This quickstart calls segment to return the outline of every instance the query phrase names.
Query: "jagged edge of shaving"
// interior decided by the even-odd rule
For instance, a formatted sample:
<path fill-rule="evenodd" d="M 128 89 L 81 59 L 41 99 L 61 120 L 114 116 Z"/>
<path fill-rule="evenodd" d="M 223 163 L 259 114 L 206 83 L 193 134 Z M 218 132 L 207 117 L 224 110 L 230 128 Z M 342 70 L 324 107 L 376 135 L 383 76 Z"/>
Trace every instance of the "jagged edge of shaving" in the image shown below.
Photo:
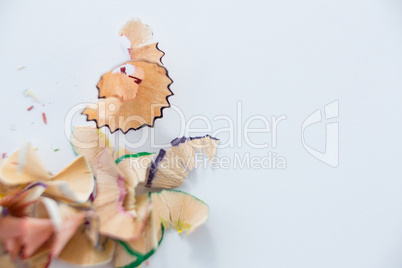
<path fill-rule="evenodd" d="M 161 115 L 159 116 L 154 117 L 153 120 L 152 124 L 146 124 L 148 123 L 143 124 L 136 128 L 130 128 L 126 131 L 125 131 L 121 128 L 120 127 L 112 131 L 109 125 L 107 124 L 106 124 L 99 126 L 98 121 L 95 119 L 88 119 L 88 115 L 87 114 L 83 114 L 84 111 L 81 112 L 81 115 L 85 115 L 86 116 L 86 120 L 87 122 L 94 121 L 97 129 L 101 129 L 103 127 L 107 127 L 111 133 L 112 134 L 120 130 L 123 134 L 127 134 L 130 130 L 134 130 L 135 131 L 140 129 L 146 126 L 150 127 L 154 127 L 156 119 L 159 119 L 163 117 L 163 115 L 164 109 L 172 107 L 169 101 L 169 97 L 173 96 L 174 94 L 170 88 L 170 86 L 174 83 L 173 79 L 169 76 L 169 72 L 168 71 L 164 66 L 160 66 L 160 67 L 164 68 L 166 72 L 166 76 L 171 80 L 171 82 L 167 87 L 169 91 L 171 94 L 166 96 L 165 99 L 168 104 L 169 105 L 161 107 Z M 164 57 L 165 53 L 164 51 L 160 50 L 158 46 L 159 42 L 157 42 L 156 48 L 164 54 L 160 57 L 160 61 L 163 65 L 162 58 Z M 100 96 L 100 90 L 98 86 L 97 85 L 98 93 L 98 99 L 105 99 L 105 97 L 104 96 Z M 150 63 L 152 62 L 145 61 L 144 62 Z M 136 62 L 138 61 L 134 61 L 132 62 Z M 151 64 L 155 64 L 157 63 L 153 63 Z"/>

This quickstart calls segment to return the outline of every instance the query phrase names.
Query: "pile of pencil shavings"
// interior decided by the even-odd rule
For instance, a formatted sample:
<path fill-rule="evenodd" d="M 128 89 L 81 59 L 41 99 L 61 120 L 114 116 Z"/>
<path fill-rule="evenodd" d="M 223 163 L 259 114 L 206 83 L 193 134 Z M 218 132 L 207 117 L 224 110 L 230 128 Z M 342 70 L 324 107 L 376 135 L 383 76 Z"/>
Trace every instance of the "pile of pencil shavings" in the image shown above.
<path fill-rule="evenodd" d="M 191 233 L 208 219 L 208 206 L 201 200 L 189 194 L 172 189 L 181 185 L 188 174 L 195 167 L 196 153 L 204 153 L 210 158 L 214 157 L 218 141 L 210 136 L 191 138 L 180 138 L 172 141 L 172 147 L 168 150 L 161 149 L 158 154 L 142 152 L 134 154 L 128 151 L 116 151 L 110 147 L 106 135 L 100 135 L 100 131 L 93 127 L 75 127 L 71 140 L 74 150 L 79 155 L 72 163 L 55 175 L 51 174 L 42 163 L 31 146 L 27 144 L 4 160 L 0 168 L 0 206 L 1 212 L 0 223 L 1 267 L 18 267 L 19 262 L 31 267 L 46 267 L 53 257 L 74 265 L 86 266 L 106 263 L 113 259 L 115 267 L 137 267 L 153 254 L 163 239 L 164 231 L 171 227 L 180 233 L 184 232 Z M 137 189 L 146 193 L 137 195 Z M 94 147 L 93 144 L 105 145 Z"/>
<path fill-rule="evenodd" d="M 40 160 L 32 146 L 28 143 L 5 159 L 0 159 L 0 266 L 4 268 L 19 267 L 39 268 L 48 267 L 54 257 L 71 265 L 84 266 L 100 265 L 112 262 L 115 267 L 137 267 L 154 253 L 162 241 L 165 230 L 172 228 L 179 232 L 191 233 L 208 219 L 209 208 L 203 201 L 189 194 L 173 189 L 182 185 L 189 172 L 195 168 L 198 153 L 205 154 L 212 162 L 219 140 L 208 135 L 192 138 L 178 138 L 172 141 L 170 150 L 161 149 L 158 154 L 144 152 L 133 153 L 125 149 L 115 151 L 108 138 L 99 128 L 106 125 L 113 132 L 119 130 L 125 132 L 145 126 L 153 126 L 155 118 L 161 118 L 163 109 L 169 107 L 168 97 L 173 94 L 169 88 L 171 81 L 160 60 L 163 55 L 155 43 L 148 42 L 152 34 L 148 26 L 133 20 L 126 24 L 121 32 L 131 43 L 129 50 L 131 60 L 101 77 L 98 87 L 100 100 L 95 104 L 88 106 L 83 112 L 89 121 L 96 121 L 96 127 L 89 126 L 75 127 L 70 141 L 77 157 L 73 162 L 56 174 L 52 174 Z"/>

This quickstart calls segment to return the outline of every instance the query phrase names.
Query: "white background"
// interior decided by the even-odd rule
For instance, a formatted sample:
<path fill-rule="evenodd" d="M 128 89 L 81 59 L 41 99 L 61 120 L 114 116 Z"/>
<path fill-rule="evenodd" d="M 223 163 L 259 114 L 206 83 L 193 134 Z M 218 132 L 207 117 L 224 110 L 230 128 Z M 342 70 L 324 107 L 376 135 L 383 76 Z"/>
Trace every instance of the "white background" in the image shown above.
<path fill-rule="evenodd" d="M 243 141 L 242 145 L 219 150 L 218 156 L 233 158 L 235 153 L 261 157 L 273 152 L 286 158 L 286 170 L 262 169 L 199 169 L 192 174 L 181 188 L 205 200 L 210 206 L 210 220 L 187 238 L 168 231 L 159 251 L 150 259 L 150 267 L 209 267 L 336 268 L 340 267 L 389 268 L 402 266 L 402 126 L 401 90 L 402 86 L 402 2 L 396 0 L 276 1 L 38 1 L 0 0 L 0 112 L 1 116 L 0 153 L 12 151 L 24 141 L 31 141 L 50 170 L 55 172 L 73 160 L 74 156 L 65 133 L 65 117 L 71 107 L 82 102 L 94 102 L 97 97 L 96 85 L 101 75 L 129 59 L 118 35 L 119 28 L 132 17 L 138 17 L 153 28 L 159 47 L 167 53 L 163 60 L 174 82 L 171 88 L 175 95 L 169 100 L 188 117 L 201 114 L 211 119 L 213 131 L 228 126 L 225 122 L 212 120 L 216 115 L 227 115 L 234 119 L 237 128 L 237 102 L 242 101 L 242 123 L 252 115 L 275 116 L 286 115 L 287 119 L 278 124 L 278 148 L 254 149 Z M 312 157 L 303 147 L 301 141 L 301 124 L 312 112 L 338 99 L 340 116 L 339 167 L 333 168 Z M 169 109 L 155 125 L 156 141 L 166 143 L 180 134 L 180 119 L 175 109 Z M 306 130 L 306 140 L 310 146 L 323 150 L 325 139 L 325 121 Z M 27 88 L 32 89 L 46 106 L 41 106 L 24 97 L 22 93 Z M 271 134 L 251 134 L 251 139 L 257 143 L 270 142 Z M 127 134 L 127 139 L 134 141 L 149 132 L 145 129 Z M 48 115 L 48 124 L 44 126 L 41 117 L 42 110 Z M 74 124 L 85 124 L 84 116 L 76 116 Z M 158 151 L 147 143 L 141 150 Z M 33 103 L 35 107 L 30 113 L 25 110 Z M 124 142 L 124 135 L 116 135 L 120 142 Z M 201 121 L 192 126 L 206 126 Z M 66 267 L 56 263 L 51 267 Z M 12 123 L 17 130 L 9 130 Z M 236 141 L 243 136 L 235 134 Z M 229 136 L 221 135 L 223 141 Z"/>

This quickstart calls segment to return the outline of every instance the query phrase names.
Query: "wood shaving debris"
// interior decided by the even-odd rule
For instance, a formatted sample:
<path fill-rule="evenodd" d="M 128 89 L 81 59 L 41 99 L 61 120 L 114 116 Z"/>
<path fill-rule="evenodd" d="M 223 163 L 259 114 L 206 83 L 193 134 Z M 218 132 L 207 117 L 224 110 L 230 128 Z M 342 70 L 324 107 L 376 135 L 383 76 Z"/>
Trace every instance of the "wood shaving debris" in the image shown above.
<path fill-rule="evenodd" d="M 26 89 L 23 94 L 25 95 L 23 96 L 29 97 L 34 101 L 40 103 L 40 100 L 39 99 L 34 93 L 31 89 Z"/>
<path fill-rule="evenodd" d="M 46 124 L 47 124 L 47 118 L 45 113 L 42 113 L 43 122 Z"/>

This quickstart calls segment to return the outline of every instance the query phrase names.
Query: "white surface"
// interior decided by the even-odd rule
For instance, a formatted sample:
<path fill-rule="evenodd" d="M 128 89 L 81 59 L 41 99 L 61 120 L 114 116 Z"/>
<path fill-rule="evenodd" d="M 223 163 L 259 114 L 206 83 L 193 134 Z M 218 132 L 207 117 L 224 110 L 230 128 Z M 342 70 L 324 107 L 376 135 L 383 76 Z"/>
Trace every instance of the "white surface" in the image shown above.
<path fill-rule="evenodd" d="M 69 109 L 78 103 L 95 101 L 97 96 L 96 84 L 102 74 L 125 62 L 128 58 L 118 35 L 119 28 L 130 18 L 138 17 L 151 26 L 162 50 L 166 52 L 164 62 L 175 82 L 171 88 L 175 95 L 169 100 L 188 117 L 201 114 L 212 120 L 213 116 L 224 115 L 236 119 L 237 101 L 242 101 L 243 121 L 256 114 L 266 117 L 286 115 L 287 119 L 278 124 L 277 148 L 253 149 L 243 141 L 242 145 L 219 150 L 219 156 L 233 158 L 235 153 L 265 156 L 271 151 L 286 158 L 287 170 L 243 169 L 199 169 L 190 176 L 182 189 L 203 199 L 211 206 L 210 219 L 207 224 L 188 237 L 180 237 L 171 231 L 167 234 L 159 250 L 150 260 L 150 267 L 235 267 L 382 268 L 402 267 L 402 144 L 401 109 L 402 69 L 402 2 L 395 0 L 312 1 L 160 1 L 4 1 L 0 2 L 0 41 L 1 115 L 0 152 L 10 152 L 27 139 L 39 148 L 38 152 L 51 171 L 57 171 L 74 158 L 64 131 L 64 119 Z M 339 167 L 333 168 L 312 157 L 303 147 L 301 140 L 301 127 L 305 119 L 316 110 L 339 99 Z M 174 109 L 165 110 L 165 117 L 155 124 L 157 142 L 168 142 L 180 133 L 180 119 Z M 306 142 L 314 148 L 324 148 L 325 128 L 323 122 L 306 131 Z M 47 106 L 42 107 L 23 97 L 23 91 L 30 87 Z M 253 134 L 252 141 L 270 142 L 271 134 Z M 134 142 L 149 130 L 144 129 L 137 132 L 130 132 L 127 139 Z M 222 121 L 212 121 L 213 130 L 228 126 Z M 48 116 L 48 125 L 44 125 L 41 118 L 42 109 Z M 84 117 L 77 116 L 74 123 L 83 125 Z M 36 105 L 30 113 L 25 111 L 30 105 Z M 144 149 L 158 151 L 147 144 Z M 15 124 L 16 131 L 10 130 L 10 124 Z M 56 263 L 51 267 L 68 267 Z M 123 144 L 124 135 L 117 135 Z"/>

